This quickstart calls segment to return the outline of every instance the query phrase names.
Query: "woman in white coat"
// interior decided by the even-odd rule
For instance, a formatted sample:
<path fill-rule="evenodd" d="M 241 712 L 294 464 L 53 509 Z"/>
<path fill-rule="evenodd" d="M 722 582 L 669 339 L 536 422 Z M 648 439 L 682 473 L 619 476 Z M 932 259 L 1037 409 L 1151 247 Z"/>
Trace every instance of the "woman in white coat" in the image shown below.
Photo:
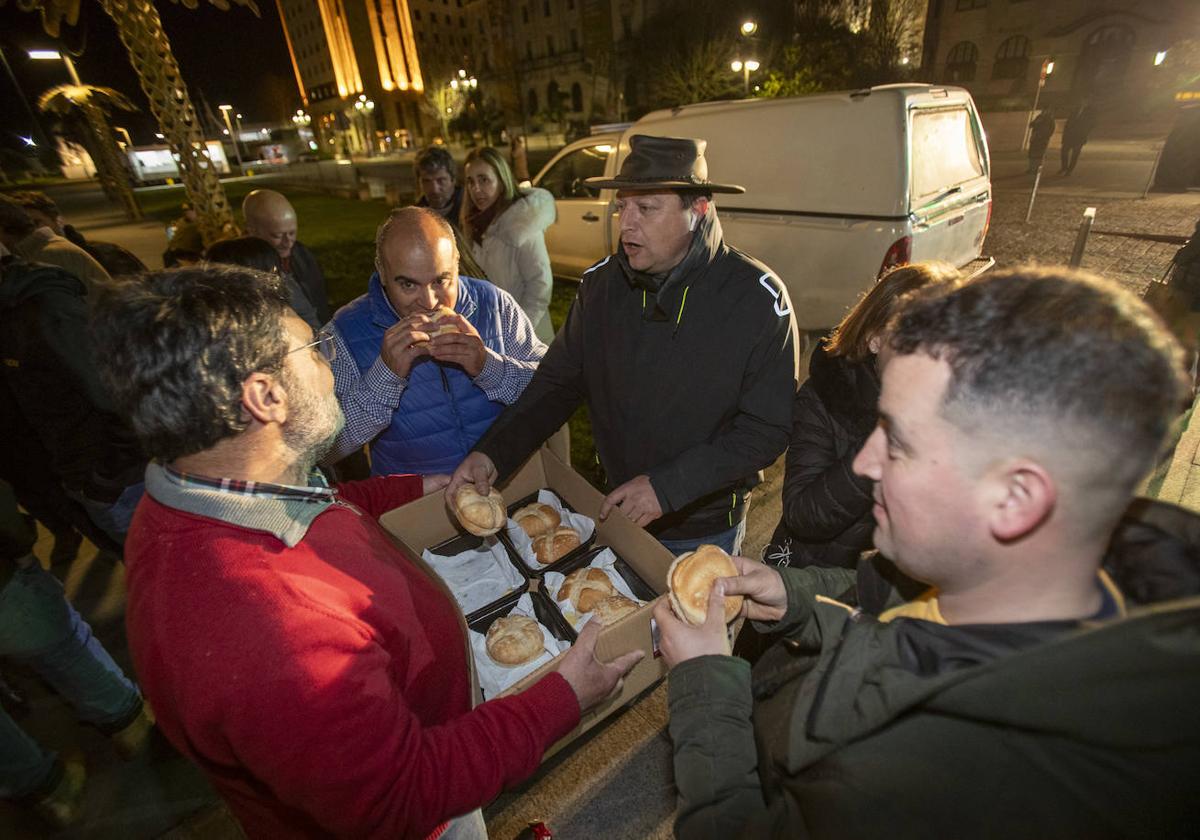
<path fill-rule="evenodd" d="M 543 231 L 557 218 L 553 195 L 540 188 L 517 189 L 509 163 L 492 147 L 482 147 L 468 152 L 464 168 L 467 199 L 462 205 L 461 228 L 474 257 L 492 282 L 512 295 L 532 322 L 537 336 L 549 344 L 554 334 L 548 310 L 554 283 Z"/>

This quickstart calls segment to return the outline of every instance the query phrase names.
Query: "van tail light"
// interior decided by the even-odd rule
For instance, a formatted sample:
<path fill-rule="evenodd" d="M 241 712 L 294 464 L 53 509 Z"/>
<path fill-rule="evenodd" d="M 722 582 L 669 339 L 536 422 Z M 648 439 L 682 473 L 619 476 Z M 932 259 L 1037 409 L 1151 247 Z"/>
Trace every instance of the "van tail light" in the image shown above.
<path fill-rule="evenodd" d="M 910 262 L 912 241 L 911 236 L 904 236 L 893 243 L 886 253 L 878 274 L 880 277 L 889 270 L 897 266 L 904 265 Z"/>
<path fill-rule="evenodd" d="M 985 221 L 976 244 L 982 249 L 982 247 L 990 228 L 990 222 L 993 209 L 993 201 L 989 198 L 986 205 L 986 210 Z"/>

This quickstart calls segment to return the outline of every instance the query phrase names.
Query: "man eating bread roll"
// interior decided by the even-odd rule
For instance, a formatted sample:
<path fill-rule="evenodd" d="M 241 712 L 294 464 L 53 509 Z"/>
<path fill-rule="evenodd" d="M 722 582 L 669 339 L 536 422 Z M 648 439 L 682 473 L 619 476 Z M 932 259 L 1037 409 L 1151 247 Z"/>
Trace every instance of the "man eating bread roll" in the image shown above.
<path fill-rule="evenodd" d="M 376 234 L 376 269 L 365 294 L 338 310 L 329 327 L 338 349 L 333 363 L 337 395 L 347 422 L 328 460 L 334 462 L 369 443 L 372 474 L 412 473 L 431 474 L 451 472 L 507 404 L 514 402 L 532 377 L 546 349 L 518 304 L 508 293 L 487 282 L 460 274 L 457 244 L 450 224 L 433 210 L 413 207 L 393 211 Z"/>
<path fill-rule="evenodd" d="M 798 349 L 787 290 L 768 267 L 726 244 L 712 195 L 745 192 L 741 187 L 709 180 L 704 140 L 633 135 L 629 152 L 615 178 L 588 178 L 588 186 L 613 190 L 620 221 L 619 249 L 586 272 L 566 321 L 524 394 L 500 416 L 453 475 L 451 488 L 471 481 L 483 493 L 492 482 L 505 480 L 584 402 L 588 406 L 598 457 L 609 481 L 600 519 L 618 510 L 678 554 L 710 542 L 735 555 L 741 543 L 750 491 L 789 443 Z"/>

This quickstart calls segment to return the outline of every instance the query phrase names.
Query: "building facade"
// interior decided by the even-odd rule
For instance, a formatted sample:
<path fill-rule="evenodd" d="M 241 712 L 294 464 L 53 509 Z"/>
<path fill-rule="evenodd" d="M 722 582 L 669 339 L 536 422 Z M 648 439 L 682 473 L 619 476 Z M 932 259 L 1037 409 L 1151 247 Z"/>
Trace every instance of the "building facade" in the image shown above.
<path fill-rule="evenodd" d="M 426 67 L 438 68 L 443 43 L 454 57 L 466 51 L 450 37 L 466 27 L 460 0 L 276 0 L 304 109 L 297 117 L 315 130 L 322 151 L 337 155 L 384 152 L 413 144 L 423 131 L 422 105 L 426 87 Z M 423 51 L 435 59 L 427 65 L 423 61 Z"/>
<path fill-rule="evenodd" d="M 1051 106 L 1065 110 L 1088 100 L 1110 119 L 1133 119 L 1174 107 L 1173 79 L 1168 61 L 1170 48 L 1182 39 L 1195 38 L 1200 27 L 1200 5 L 1194 0 L 929 0 L 923 62 L 932 81 L 962 85 L 970 90 L 983 110 L 1027 110 L 1037 101 L 1039 107 Z"/>

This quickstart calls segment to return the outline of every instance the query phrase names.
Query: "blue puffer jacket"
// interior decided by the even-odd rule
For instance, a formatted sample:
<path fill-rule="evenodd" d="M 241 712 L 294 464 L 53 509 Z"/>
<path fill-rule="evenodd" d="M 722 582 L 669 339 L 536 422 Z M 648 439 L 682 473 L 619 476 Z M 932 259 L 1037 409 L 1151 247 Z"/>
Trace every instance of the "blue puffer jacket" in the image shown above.
<path fill-rule="evenodd" d="M 425 357 L 414 364 L 391 424 L 370 444 L 373 475 L 401 473 L 432 474 L 453 472 L 504 407 L 502 403 L 491 401 L 461 368 Z M 370 279 L 367 293 L 338 311 L 333 320 L 363 375 L 377 360 L 384 333 L 399 320 L 376 273 Z M 488 282 L 460 276 L 458 298 L 455 309 L 477 329 L 485 345 L 501 354 L 505 353 L 496 288 Z"/>

